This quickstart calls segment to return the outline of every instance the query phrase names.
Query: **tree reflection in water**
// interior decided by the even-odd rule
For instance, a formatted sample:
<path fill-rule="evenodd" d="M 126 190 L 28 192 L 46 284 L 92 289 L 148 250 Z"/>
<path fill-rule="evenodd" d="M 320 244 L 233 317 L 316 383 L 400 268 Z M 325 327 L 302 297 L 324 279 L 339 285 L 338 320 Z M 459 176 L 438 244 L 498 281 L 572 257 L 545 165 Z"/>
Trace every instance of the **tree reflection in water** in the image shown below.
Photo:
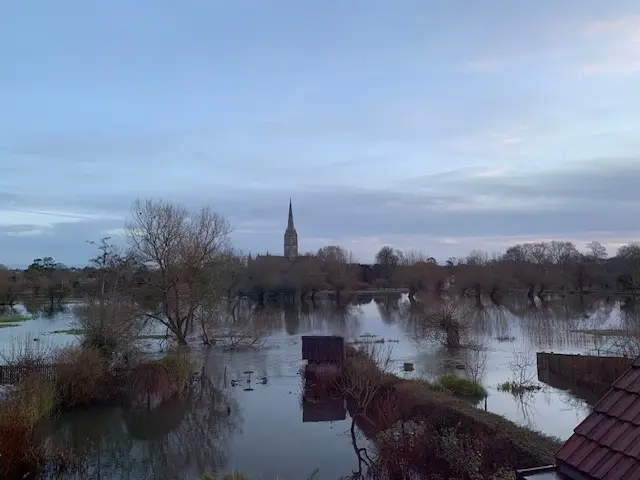
<path fill-rule="evenodd" d="M 196 478 L 206 473 L 215 473 L 226 468 L 228 461 L 228 442 L 232 433 L 241 429 L 242 419 L 236 402 L 222 392 L 220 375 L 208 374 L 205 369 L 183 397 L 174 399 L 153 409 L 125 410 L 119 407 L 95 407 L 65 415 L 51 424 L 48 442 L 52 445 L 72 445 L 87 459 L 85 471 L 64 476 L 58 475 L 48 478 L 79 479 L 156 479 Z"/>

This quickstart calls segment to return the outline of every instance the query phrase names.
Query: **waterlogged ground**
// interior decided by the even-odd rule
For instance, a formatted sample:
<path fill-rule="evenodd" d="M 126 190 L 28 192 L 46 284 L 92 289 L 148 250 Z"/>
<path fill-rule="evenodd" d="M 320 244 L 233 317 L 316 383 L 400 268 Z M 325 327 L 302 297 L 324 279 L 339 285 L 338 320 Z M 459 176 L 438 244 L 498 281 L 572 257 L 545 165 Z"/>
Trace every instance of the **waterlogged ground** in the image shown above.
<path fill-rule="evenodd" d="M 88 450 L 93 458 L 91 473 L 93 478 L 195 478 L 205 472 L 215 473 L 238 469 L 256 478 L 305 479 L 318 467 L 316 478 L 333 480 L 350 473 L 358 465 L 348 433 L 349 419 L 321 422 L 303 421 L 300 399 L 301 334 L 337 334 L 356 341 L 379 341 L 376 346 L 383 349 L 392 348 L 393 368 L 400 375 L 434 377 L 447 373 L 465 374 L 464 366 L 471 363 L 464 353 L 451 351 L 434 342 L 434 337 L 415 339 L 410 305 L 405 297 L 360 298 L 359 303 L 339 310 L 326 305 L 314 309 L 309 306 L 277 311 L 267 319 L 270 335 L 266 346 L 260 350 L 230 353 L 195 349 L 194 356 L 205 366 L 205 381 L 190 400 L 164 406 L 152 412 L 135 412 L 114 408 L 93 408 L 65 415 L 45 426 L 44 432 L 51 442 L 69 441 Z M 535 353 L 539 351 L 574 353 L 592 353 L 603 344 L 579 330 L 625 328 L 639 324 L 637 311 L 620 307 L 617 301 L 568 299 L 551 301 L 544 307 L 532 307 L 526 299 L 507 298 L 500 307 L 488 304 L 472 310 L 472 338 L 486 347 L 486 366 L 482 381 L 490 394 L 480 406 L 522 424 L 565 439 L 590 410 L 587 403 L 569 392 L 547 386 L 522 398 L 497 390 L 499 384 L 512 378 L 514 353 L 528 360 L 527 377 L 536 378 Z M 29 338 L 54 346 L 72 343 L 76 337 L 68 331 L 76 327 L 71 308 L 56 312 L 36 311 L 32 319 L 15 322 L 16 327 L 0 328 L 0 349 Z M 403 362 L 412 362 L 416 368 L 411 374 L 402 372 Z M 307 411 L 304 416 L 313 420 L 319 413 Z"/>

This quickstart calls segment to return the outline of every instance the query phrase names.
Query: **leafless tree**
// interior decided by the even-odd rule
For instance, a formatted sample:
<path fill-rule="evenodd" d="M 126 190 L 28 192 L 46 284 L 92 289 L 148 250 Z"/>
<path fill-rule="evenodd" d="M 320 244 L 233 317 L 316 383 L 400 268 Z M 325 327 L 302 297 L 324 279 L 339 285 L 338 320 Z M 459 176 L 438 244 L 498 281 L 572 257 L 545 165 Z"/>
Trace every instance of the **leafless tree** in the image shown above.
<path fill-rule="evenodd" d="M 512 374 L 512 380 L 515 390 L 526 390 L 533 385 L 536 375 L 535 368 L 536 364 L 536 360 L 531 352 L 524 348 L 520 349 L 520 350 L 514 347 L 513 352 L 513 356 L 509 364 L 509 368 Z"/>
<path fill-rule="evenodd" d="M 192 213 L 183 206 L 160 200 L 137 200 L 132 208 L 133 220 L 127 224 L 126 231 L 131 253 L 139 264 L 145 266 L 150 270 L 143 280 L 147 288 L 144 295 L 152 297 L 157 305 L 155 311 L 145 311 L 146 316 L 167 328 L 176 338 L 179 344 L 186 344 L 188 335 L 192 332 L 196 313 L 211 302 L 213 297 L 219 298 L 224 290 L 220 283 L 231 256 L 229 237 L 231 229 L 228 220 L 205 206 L 198 213 Z"/>
<path fill-rule="evenodd" d="M 489 342 L 487 341 L 472 342 L 463 352 L 463 356 L 465 368 L 470 380 L 480 384 L 486 372 L 488 357 L 488 350 Z"/>
<path fill-rule="evenodd" d="M 587 257 L 592 260 L 597 262 L 601 262 L 607 258 L 607 251 L 606 247 L 597 241 L 593 241 L 586 244 L 587 250 Z"/>
<path fill-rule="evenodd" d="M 434 341 L 450 348 L 457 348 L 471 344 L 470 336 L 472 327 L 472 314 L 465 306 L 452 302 L 442 302 L 436 305 L 427 307 L 423 310 L 420 320 L 414 327 L 414 339 L 418 341 Z"/>
<path fill-rule="evenodd" d="M 320 248 L 316 256 L 321 260 L 326 277 L 327 282 L 339 298 L 343 291 L 348 290 L 355 282 L 355 269 L 353 253 L 339 246 L 332 245 Z"/>
<path fill-rule="evenodd" d="M 268 331 L 261 318 L 260 312 L 250 306 L 242 306 L 239 298 L 230 310 L 225 302 L 216 302 L 198 309 L 195 313 L 202 330 L 202 339 L 205 344 L 211 344 L 216 343 L 222 345 L 225 350 L 233 350 L 260 347 L 264 344 Z"/>
<path fill-rule="evenodd" d="M 402 251 L 389 246 L 383 246 L 377 253 L 375 259 L 376 263 L 381 270 L 382 278 L 389 281 L 397 268 L 402 264 L 404 255 Z"/>

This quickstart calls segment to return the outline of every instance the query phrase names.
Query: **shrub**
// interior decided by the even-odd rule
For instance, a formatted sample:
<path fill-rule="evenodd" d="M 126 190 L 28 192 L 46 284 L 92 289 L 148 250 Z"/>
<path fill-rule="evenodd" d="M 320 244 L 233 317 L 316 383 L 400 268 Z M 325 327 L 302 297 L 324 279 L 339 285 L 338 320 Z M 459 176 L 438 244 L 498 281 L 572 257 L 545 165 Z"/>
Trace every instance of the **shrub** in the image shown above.
<path fill-rule="evenodd" d="M 165 367 L 171 377 L 179 387 L 187 384 L 193 372 L 193 367 L 186 354 L 179 353 L 177 354 L 173 354 L 167 355 L 158 361 L 159 364 Z"/>
<path fill-rule="evenodd" d="M 34 432 L 37 424 L 52 413 L 56 405 L 55 391 L 52 382 L 45 381 L 42 377 L 33 375 L 22 381 L 17 387 L 9 401 L 0 406 L 0 478 L 10 478 L 41 466 L 44 457 L 42 447 L 35 440 Z"/>
<path fill-rule="evenodd" d="M 101 396 L 100 386 L 108 372 L 106 363 L 100 351 L 92 348 L 85 348 L 71 347 L 59 350 L 54 356 L 57 371 L 56 384 L 57 395 L 61 405 L 68 408 L 98 400 Z"/>
<path fill-rule="evenodd" d="M 445 390 L 457 396 L 465 397 L 482 398 L 487 397 L 487 391 L 480 383 L 452 374 L 447 374 L 438 378 L 435 384 L 441 387 Z"/>

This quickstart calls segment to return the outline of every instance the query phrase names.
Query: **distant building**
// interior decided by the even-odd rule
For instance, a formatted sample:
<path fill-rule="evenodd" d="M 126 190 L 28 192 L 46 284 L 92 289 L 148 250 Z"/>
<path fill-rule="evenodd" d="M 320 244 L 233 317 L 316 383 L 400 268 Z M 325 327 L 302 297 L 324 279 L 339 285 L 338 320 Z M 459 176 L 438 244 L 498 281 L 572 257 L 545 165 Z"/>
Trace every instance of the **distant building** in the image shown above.
<path fill-rule="evenodd" d="M 292 260 L 298 256 L 298 236 L 294 224 L 291 199 L 290 200 L 289 206 L 288 221 L 287 228 L 284 234 L 284 256 L 290 260 Z"/>
<path fill-rule="evenodd" d="M 291 199 L 290 198 L 288 217 L 287 227 L 284 234 L 284 244 L 283 255 L 273 255 L 268 252 L 265 254 L 257 254 L 253 259 L 250 254 L 247 260 L 249 263 L 253 263 L 258 262 L 262 265 L 270 264 L 271 268 L 272 268 L 278 265 L 286 270 L 293 261 L 302 259 L 298 255 L 298 235 L 294 223 Z"/>

